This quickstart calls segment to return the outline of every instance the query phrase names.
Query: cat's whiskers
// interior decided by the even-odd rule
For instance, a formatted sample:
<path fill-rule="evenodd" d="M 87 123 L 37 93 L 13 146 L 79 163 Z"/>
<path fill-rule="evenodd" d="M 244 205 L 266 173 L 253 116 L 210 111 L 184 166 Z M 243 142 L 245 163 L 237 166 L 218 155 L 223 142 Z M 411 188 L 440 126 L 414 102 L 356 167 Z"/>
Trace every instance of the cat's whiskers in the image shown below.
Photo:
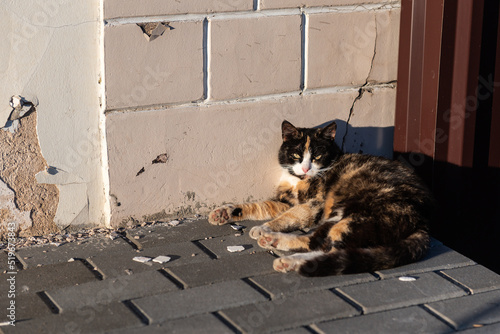
<path fill-rule="evenodd" d="M 323 172 L 329 170 L 333 168 L 333 166 L 331 166 L 327 167 L 318 169 L 318 172 Z"/>
<path fill-rule="evenodd" d="M 322 176 L 328 171 L 333 168 L 333 166 L 329 166 L 329 167 L 322 168 L 317 170 L 316 175 L 317 176 Z"/>

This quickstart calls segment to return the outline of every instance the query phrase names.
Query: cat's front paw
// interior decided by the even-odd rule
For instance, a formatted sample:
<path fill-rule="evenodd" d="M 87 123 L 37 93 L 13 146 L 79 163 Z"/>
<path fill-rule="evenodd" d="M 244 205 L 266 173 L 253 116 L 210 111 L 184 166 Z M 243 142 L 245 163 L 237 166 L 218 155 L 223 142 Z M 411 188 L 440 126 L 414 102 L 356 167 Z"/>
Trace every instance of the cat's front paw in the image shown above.
<path fill-rule="evenodd" d="M 268 226 L 264 225 L 259 225 L 261 226 L 256 226 L 251 229 L 249 233 L 250 237 L 253 239 L 257 239 L 265 233 L 273 232 L 272 231 Z"/>
<path fill-rule="evenodd" d="M 222 225 L 232 221 L 232 215 L 235 209 L 235 205 L 227 204 L 215 209 L 209 214 L 208 219 L 209 223 L 215 225 Z"/>

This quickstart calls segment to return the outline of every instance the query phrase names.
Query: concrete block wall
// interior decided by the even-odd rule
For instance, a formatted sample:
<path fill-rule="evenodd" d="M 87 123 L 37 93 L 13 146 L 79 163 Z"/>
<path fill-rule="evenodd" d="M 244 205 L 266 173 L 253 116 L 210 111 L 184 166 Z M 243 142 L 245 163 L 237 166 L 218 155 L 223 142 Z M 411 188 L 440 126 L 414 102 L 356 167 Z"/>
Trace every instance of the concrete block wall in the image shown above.
<path fill-rule="evenodd" d="M 318 126 L 336 119 L 338 124 L 337 143 L 347 151 L 391 156 L 395 98 L 400 5 L 400 1 L 368 0 L 229 0 L 220 1 L 104 0 L 104 50 L 106 130 L 109 166 L 111 209 L 111 223 L 115 226 L 133 220 L 152 220 L 174 215 L 204 214 L 220 203 L 264 199 L 272 194 L 280 173 L 277 152 L 281 141 L 280 124 L 285 118 L 298 126 Z M 162 35 L 148 41 L 140 25 L 161 24 L 166 28 Z"/>

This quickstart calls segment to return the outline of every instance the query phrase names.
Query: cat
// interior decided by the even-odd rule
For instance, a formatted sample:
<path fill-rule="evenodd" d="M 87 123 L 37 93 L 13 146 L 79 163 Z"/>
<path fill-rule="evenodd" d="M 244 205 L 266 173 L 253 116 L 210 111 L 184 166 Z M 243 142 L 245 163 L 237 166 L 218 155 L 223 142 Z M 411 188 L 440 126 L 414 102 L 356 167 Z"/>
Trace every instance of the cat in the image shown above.
<path fill-rule="evenodd" d="M 271 250 L 293 251 L 298 253 L 274 259 L 273 267 L 276 271 L 285 272 L 295 271 L 304 276 L 321 276 L 371 272 L 395 267 L 417 261 L 425 255 L 429 247 L 428 227 L 433 213 L 434 203 L 432 196 L 427 188 L 411 169 L 396 161 L 369 155 L 343 153 L 334 141 L 337 127 L 335 121 L 322 128 L 298 128 L 285 120 L 282 124 L 282 144 L 277 156 L 283 172 L 274 198 L 260 203 L 227 204 L 213 210 L 207 218 L 211 224 L 219 225 L 234 221 L 249 220 L 271 220 L 250 230 L 250 237 L 258 240 L 259 246 Z M 317 228 L 308 234 L 297 234 L 283 233 L 306 228 Z"/>

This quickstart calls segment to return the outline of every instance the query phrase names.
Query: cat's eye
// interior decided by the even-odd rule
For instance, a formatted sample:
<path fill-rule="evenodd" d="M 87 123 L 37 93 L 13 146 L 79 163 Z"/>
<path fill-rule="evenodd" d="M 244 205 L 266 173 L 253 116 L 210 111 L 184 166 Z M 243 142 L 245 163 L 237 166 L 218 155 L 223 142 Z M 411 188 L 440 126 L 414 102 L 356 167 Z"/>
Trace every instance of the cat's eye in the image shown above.
<path fill-rule="evenodd" d="M 317 155 L 319 156 L 315 156 L 314 159 L 314 160 L 318 160 L 321 159 L 322 155 Z"/>
<path fill-rule="evenodd" d="M 300 159 L 300 155 L 296 153 L 295 153 L 291 156 L 296 159 Z"/>

